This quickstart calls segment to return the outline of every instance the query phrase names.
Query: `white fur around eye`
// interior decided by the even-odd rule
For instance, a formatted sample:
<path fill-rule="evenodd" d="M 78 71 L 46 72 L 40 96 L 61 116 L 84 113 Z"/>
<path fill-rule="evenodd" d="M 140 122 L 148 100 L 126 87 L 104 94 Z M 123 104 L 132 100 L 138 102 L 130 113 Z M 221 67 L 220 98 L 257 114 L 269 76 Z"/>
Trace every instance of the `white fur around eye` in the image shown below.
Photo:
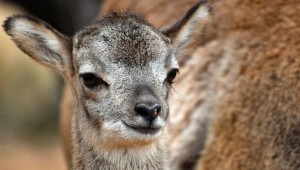
<path fill-rule="evenodd" d="M 86 63 L 88 64 L 85 64 L 81 66 L 80 65 L 79 72 L 80 74 L 87 73 L 91 73 L 95 71 L 94 66 L 90 63 Z"/>

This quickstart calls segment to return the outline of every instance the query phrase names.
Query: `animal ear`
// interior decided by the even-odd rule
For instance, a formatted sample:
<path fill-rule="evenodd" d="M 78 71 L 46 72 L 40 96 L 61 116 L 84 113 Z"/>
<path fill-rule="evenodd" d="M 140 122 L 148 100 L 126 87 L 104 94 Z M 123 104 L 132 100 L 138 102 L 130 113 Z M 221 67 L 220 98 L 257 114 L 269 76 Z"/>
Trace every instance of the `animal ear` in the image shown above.
<path fill-rule="evenodd" d="M 72 43 L 71 39 L 63 35 L 57 31 L 48 24 L 44 22 L 33 17 L 27 16 L 18 15 L 7 18 L 3 25 L 5 31 L 12 39 L 19 48 L 33 59 L 43 64 L 51 67 L 57 69 L 60 73 L 64 73 L 71 66 L 72 48 Z"/>
<path fill-rule="evenodd" d="M 179 61 L 184 60 L 183 57 L 188 54 L 198 45 L 199 45 L 199 39 L 201 38 L 201 34 L 203 30 L 206 25 L 210 20 L 210 13 L 212 9 L 208 4 L 206 0 L 200 0 L 200 1 L 187 11 L 185 15 L 178 21 L 175 23 L 168 26 L 162 27 L 160 30 L 163 34 L 170 38 L 176 50 L 176 56 L 180 56 Z"/>

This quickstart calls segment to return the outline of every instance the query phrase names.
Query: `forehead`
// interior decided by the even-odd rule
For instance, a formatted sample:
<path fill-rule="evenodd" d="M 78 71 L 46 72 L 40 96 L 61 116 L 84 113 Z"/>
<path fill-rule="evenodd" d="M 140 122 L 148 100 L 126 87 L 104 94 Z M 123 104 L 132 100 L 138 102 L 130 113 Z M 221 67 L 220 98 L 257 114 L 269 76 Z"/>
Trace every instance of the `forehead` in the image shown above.
<path fill-rule="evenodd" d="M 172 48 L 168 39 L 144 20 L 133 14 L 125 13 L 127 14 L 115 14 L 101 20 L 96 24 L 86 28 L 75 36 L 74 49 L 77 56 L 76 58 L 78 62 L 86 60 L 102 60 L 120 64 L 121 63 L 128 66 L 145 65 L 154 60 L 165 58 L 172 54 Z"/>

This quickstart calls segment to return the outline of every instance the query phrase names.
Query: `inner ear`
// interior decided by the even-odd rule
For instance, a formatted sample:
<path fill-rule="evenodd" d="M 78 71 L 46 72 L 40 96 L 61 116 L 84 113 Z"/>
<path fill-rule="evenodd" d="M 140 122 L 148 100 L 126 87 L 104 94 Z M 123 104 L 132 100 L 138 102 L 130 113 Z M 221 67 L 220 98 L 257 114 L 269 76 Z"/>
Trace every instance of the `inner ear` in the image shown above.
<path fill-rule="evenodd" d="M 162 27 L 160 30 L 162 33 L 171 39 L 172 43 L 175 48 L 176 52 L 176 56 L 179 57 L 178 59 L 181 65 L 185 57 L 183 56 L 186 56 L 191 53 L 192 50 L 196 47 L 197 47 L 201 38 L 201 34 L 202 34 L 204 28 L 210 19 L 210 13 L 212 9 L 208 4 L 206 0 L 201 0 L 189 9 L 183 17 L 173 24 L 168 26 Z"/>
<path fill-rule="evenodd" d="M 184 16 L 179 20 L 173 24 L 160 28 L 160 30 L 163 34 L 172 39 L 177 36 L 177 35 L 183 28 L 183 27 L 188 25 L 189 24 L 196 24 L 193 26 L 196 26 L 200 22 L 209 18 L 209 14 L 212 10 L 212 7 L 209 5 L 208 4 L 206 0 L 200 0 L 186 12 Z M 192 21 L 196 23 L 191 23 Z"/>
<path fill-rule="evenodd" d="M 45 22 L 31 16 L 15 15 L 5 20 L 3 26 L 5 31 L 12 39 L 19 48 L 33 59 L 38 62 L 45 65 L 49 66 L 63 73 L 67 71 L 71 67 L 70 63 L 72 52 L 72 39 L 60 33 Z"/>

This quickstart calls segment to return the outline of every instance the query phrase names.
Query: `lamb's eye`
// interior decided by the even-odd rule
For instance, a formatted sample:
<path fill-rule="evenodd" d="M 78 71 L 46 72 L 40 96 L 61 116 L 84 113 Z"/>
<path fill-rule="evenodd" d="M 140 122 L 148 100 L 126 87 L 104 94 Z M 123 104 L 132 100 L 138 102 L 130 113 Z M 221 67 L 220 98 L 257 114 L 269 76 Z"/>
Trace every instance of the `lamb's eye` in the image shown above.
<path fill-rule="evenodd" d="M 106 81 L 105 83 L 101 78 L 99 78 L 95 75 L 91 73 L 85 73 L 87 74 L 82 74 L 81 76 L 83 80 L 85 86 L 88 88 L 92 89 L 102 84 L 107 85 Z"/>
<path fill-rule="evenodd" d="M 167 79 L 168 83 L 172 84 L 174 80 L 175 79 L 177 74 L 179 71 L 178 69 L 172 69 L 167 75 L 166 81 Z"/>

